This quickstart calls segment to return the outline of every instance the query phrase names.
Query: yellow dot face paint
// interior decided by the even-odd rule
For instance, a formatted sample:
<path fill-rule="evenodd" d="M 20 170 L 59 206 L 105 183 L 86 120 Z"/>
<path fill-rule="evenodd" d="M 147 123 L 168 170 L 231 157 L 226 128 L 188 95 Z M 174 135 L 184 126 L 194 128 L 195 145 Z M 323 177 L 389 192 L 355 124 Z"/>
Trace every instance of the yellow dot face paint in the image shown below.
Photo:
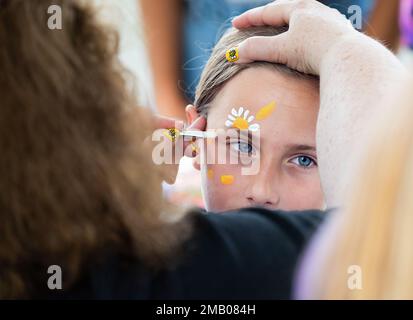
<path fill-rule="evenodd" d="M 234 62 L 238 60 L 239 58 L 239 51 L 237 47 L 233 48 L 232 48 L 226 51 L 226 57 L 227 61 L 232 62 Z"/>
<path fill-rule="evenodd" d="M 208 169 L 207 174 L 208 179 L 211 179 L 209 180 L 213 179 L 214 175 L 214 173 L 212 169 Z"/>
<path fill-rule="evenodd" d="M 256 116 L 256 120 L 262 120 L 268 117 L 275 111 L 276 107 L 276 103 L 277 102 L 273 101 L 268 104 L 260 109 L 257 113 Z"/>
<path fill-rule="evenodd" d="M 222 175 L 220 180 L 223 185 L 230 185 L 234 183 L 234 176 L 230 175 Z"/>

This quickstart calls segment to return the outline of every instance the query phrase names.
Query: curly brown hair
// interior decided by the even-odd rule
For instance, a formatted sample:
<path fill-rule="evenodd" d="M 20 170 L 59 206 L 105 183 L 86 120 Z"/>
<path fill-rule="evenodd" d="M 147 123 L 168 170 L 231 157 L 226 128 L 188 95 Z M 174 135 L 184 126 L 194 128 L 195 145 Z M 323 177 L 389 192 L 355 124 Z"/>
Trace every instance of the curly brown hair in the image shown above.
<path fill-rule="evenodd" d="M 47 268 L 53 263 L 62 267 L 64 288 L 68 288 L 78 280 L 85 266 L 100 261 L 108 252 L 118 252 L 136 257 L 153 266 L 161 266 L 175 251 L 180 243 L 189 233 L 188 225 L 182 218 L 175 223 L 163 221 L 161 214 L 165 209 L 161 194 L 161 175 L 152 162 L 150 149 L 144 147 L 143 140 L 152 130 L 147 112 L 135 106 L 135 102 L 125 88 L 124 72 L 117 60 L 117 34 L 97 22 L 92 8 L 73 0 L 53 0 L 53 4 L 61 6 L 63 30 L 51 30 L 47 29 L 47 8 L 52 4 L 50 0 L 9 0 L 0 2 L 0 239 L 0 298 L 39 297 L 47 288 Z"/>

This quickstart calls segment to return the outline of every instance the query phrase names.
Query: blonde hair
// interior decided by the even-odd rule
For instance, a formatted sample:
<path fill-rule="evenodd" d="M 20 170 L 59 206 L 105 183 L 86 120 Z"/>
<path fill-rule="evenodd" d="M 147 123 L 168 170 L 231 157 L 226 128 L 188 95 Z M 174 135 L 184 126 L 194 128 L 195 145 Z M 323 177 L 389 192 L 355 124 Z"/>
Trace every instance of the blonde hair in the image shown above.
<path fill-rule="evenodd" d="M 413 217 L 413 104 L 412 80 L 399 102 L 392 104 L 389 114 L 372 133 L 372 142 L 365 151 L 361 164 L 357 183 L 352 191 L 348 207 L 334 216 L 316 245 L 312 246 L 313 255 L 307 257 L 308 265 L 303 264 L 302 268 L 311 267 L 316 268 L 310 279 L 303 279 L 303 283 L 307 282 L 309 295 L 304 298 L 329 299 L 413 299 Z M 350 266 L 359 266 L 361 273 L 361 288 L 351 290 L 348 285 Z M 309 258 L 317 260 L 317 262 L 308 260 Z M 312 272 L 307 270 L 307 276 Z"/>
<path fill-rule="evenodd" d="M 261 61 L 245 64 L 240 64 L 230 63 L 226 61 L 225 56 L 226 51 L 231 48 L 239 45 L 242 41 L 255 36 L 275 36 L 287 31 L 288 27 L 277 27 L 266 26 L 264 27 L 253 27 L 240 30 L 233 28 L 229 29 L 219 41 L 214 48 L 208 61 L 203 71 L 199 82 L 196 91 L 194 104 L 197 109 L 198 113 L 206 116 L 212 102 L 223 86 L 231 79 L 244 70 L 251 68 L 263 67 L 270 68 L 274 70 L 297 78 L 313 80 L 319 80 L 314 76 L 301 73 L 295 70 L 291 69 L 284 65 Z"/>

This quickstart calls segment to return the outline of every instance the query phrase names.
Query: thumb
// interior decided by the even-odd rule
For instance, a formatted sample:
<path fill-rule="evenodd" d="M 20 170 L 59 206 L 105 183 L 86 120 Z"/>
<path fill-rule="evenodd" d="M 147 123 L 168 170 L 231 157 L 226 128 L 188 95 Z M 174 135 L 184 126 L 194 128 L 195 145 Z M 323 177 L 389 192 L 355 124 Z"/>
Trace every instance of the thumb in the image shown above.
<path fill-rule="evenodd" d="M 184 125 L 183 121 L 176 119 L 155 115 L 154 118 L 153 122 L 156 129 L 161 129 L 176 128 L 180 130 L 182 130 L 184 126 Z"/>
<path fill-rule="evenodd" d="M 288 55 L 286 45 L 287 43 L 286 38 L 287 32 L 284 33 L 276 36 L 257 36 L 251 37 L 241 42 L 238 46 L 238 60 L 234 63 L 249 63 L 255 61 L 263 61 L 283 64 L 287 64 L 288 58 L 287 60 Z"/>

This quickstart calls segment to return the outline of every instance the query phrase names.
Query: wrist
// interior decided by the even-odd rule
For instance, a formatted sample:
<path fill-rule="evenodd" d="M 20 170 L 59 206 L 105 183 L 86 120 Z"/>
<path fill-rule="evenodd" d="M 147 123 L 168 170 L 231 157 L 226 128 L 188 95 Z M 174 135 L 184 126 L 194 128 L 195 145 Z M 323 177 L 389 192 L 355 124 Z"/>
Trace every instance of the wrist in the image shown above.
<path fill-rule="evenodd" d="M 319 67 L 320 77 L 323 70 L 328 70 L 334 65 L 339 64 L 345 60 L 361 58 L 360 57 L 357 49 L 366 46 L 367 37 L 355 30 L 353 31 L 338 35 L 331 41 L 321 57 Z"/>

